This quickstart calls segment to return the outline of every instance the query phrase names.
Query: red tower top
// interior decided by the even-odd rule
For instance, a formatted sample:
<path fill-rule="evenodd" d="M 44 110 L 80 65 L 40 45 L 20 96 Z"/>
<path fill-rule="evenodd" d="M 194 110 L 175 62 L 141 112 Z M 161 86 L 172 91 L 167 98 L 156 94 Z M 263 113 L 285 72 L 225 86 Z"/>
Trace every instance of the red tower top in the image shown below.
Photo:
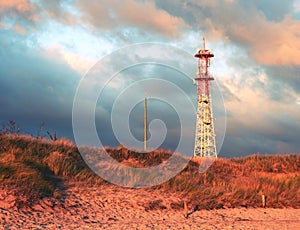
<path fill-rule="evenodd" d="M 206 49 L 205 45 L 205 38 L 203 38 L 203 46 L 194 56 L 199 59 L 198 60 L 198 70 L 197 75 L 195 79 L 198 86 L 198 98 L 204 96 L 208 98 L 210 98 L 210 81 L 214 80 L 209 71 L 210 63 L 210 58 L 214 57 L 214 54 L 209 51 L 211 50 Z"/>
<path fill-rule="evenodd" d="M 203 48 L 198 51 L 199 52 L 194 55 L 194 56 L 201 59 L 204 58 L 204 59 L 214 57 L 214 54 L 210 53 L 210 50 L 207 50 L 205 46 L 205 38 L 203 38 Z"/>

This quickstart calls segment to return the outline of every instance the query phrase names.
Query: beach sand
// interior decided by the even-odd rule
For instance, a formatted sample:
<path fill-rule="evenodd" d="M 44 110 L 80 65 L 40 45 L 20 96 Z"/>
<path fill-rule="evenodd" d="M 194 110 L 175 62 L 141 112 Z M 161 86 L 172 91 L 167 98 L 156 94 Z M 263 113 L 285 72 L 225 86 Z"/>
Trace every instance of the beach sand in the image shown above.
<path fill-rule="evenodd" d="M 87 187 L 81 184 L 69 184 L 64 192 L 62 201 L 58 201 L 52 198 L 44 198 L 32 207 L 18 210 L 14 206 L 15 198 L 10 191 L 5 191 L 5 189 L 0 192 L 0 229 L 246 229 L 295 230 L 300 229 L 300 209 L 295 209 L 287 208 L 283 209 L 257 208 L 242 208 L 211 210 L 201 210 L 190 213 L 189 217 L 185 219 L 183 209 L 174 209 L 174 204 L 178 204 L 183 201 L 178 194 L 164 193 L 158 190 L 142 189 L 128 189 L 119 187 L 112 185 L 106 185 L 94 187 Z M 192 211 L 194 207 L 188 206 L 189 211 Z"/>

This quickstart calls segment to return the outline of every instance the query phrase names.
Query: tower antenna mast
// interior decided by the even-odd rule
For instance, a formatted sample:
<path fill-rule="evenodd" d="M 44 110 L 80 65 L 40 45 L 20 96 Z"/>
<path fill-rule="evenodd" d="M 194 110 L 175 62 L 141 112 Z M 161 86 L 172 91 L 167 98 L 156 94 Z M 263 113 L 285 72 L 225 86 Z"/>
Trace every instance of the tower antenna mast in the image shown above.
<path fill-rule="evenodd" d="M 194 157 L 197 160 L 202 158 L 200 157 L 217 157 L 216 148 L 215 134 L 214 127 L 214 121 L 212 109 L 211 87 L 211 83 L 214 79 L 209 71 L 210 65 L 210 58 L 214 57 L 214 54 L 210 52 L 210 50 L 206 49 L 205 38 L 203 38 L 203 47 L 194 55 L 198 60 L 198 68 L 197 75 L 195 79 L 197 86 L 197 103 L 196 126 L 195 140 Z"/>

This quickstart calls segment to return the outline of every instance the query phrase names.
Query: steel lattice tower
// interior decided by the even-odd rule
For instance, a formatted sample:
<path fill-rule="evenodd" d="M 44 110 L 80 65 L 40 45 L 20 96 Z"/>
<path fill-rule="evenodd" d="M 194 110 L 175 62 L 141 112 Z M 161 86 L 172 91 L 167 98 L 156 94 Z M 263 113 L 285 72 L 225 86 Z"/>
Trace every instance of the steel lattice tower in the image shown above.
<path fill-rule="evenodd" d="M 194 151 L 194 158 L 205 157 L 217 157 L 216 148 L 215 134 L 214 129 L 214 122 L 212 108 L 212 102 L 210 90 L 210 85 L 213 78 L 209 71 L 210 63 L 210 58 L 214 57 L 214 54 L 209 51 L 205 46 L 205 38 L 203 38 L 203 47 L 194 55 L 198 60 L 198 70 L 197 75 L 195 79 L 197 86 L 197 93 L 198 97 L 197 102 L 198 102 L 196 120 L 195 146 Z"/>

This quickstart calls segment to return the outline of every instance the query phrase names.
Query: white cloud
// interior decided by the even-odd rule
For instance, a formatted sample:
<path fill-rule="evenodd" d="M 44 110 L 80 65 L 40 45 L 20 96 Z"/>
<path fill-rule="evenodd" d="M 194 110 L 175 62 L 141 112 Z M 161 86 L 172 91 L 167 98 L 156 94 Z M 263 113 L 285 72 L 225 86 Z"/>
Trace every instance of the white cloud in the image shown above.
<path fill-rule="evenodd" d="M 2 12 L 9 9 L 14 9 L 18 11 L 19 12 L 23 13 L 31 11 L 34 7 L 34 4 L 27 0 L 0 0 L 0 12 Z"/>
<path fill-rule="evenodd" d="M 65 50 L 61 47 L 57 46 L 56 47 L 54 46 L 55 47 L 50 47 L 46 50 L 49 56 L 55 59 L 59 58 L 60 59 L 64 62 L 66 63 L 73 69 L 82 75 L 88 71 L 96 61 L 92 59 L 87 58 L 75 53 L 70 52 Z"/>
<path fill-rule="evenodd" d="M 238 135 L 239 132 L 243 132 L 246 131 L 238 128 L 240 127 L 247 128 L 247 132 L 255 132 L 259 134 L 263 134 L 267 136 L 271 136 L 275 134 L 283 134 L 284 132 L 280 123 L 285 124 L 292 124 L 299 120 L 300 111 L 295 109 L 295 105 L 292 99 L 299 95 L 290 88 L 282 88 L 280 92 L 283 98 L 282 101 L 272 99 L 269 94 L 273 90 L 272 87 L 271 79 L 264 74 L 260 75 L 255 75 L 247 77 L 247 79 L 241 83 L 241 79 L 238 79 L 224 80 L 223 83 L 228 90 L 234 95 L 236 99 L 225 98 L 226 107 L 230 114 L 228 118 L 228 130 L 230 135 Z M 262 84 L 263 86 L 257 88 L 257 85 Z"/>
<path fill-rule="evenodd" d="M 160 9 L 157 9 L 154 3 L 150 1 L 141 2 L 132 0 L 128 0 L 121 4 L 115 0 L 110 0 L 98 1 L 92 0 L 87 3 L 85 0 L 80 0 L 76 3 L 78 8 L 83 14 L 82 20 L 85 24 L 89 24 L 98 29 L 110 29 L 122 26 L 135 28 L 139 28 L 144 31 L 151 31 L 169 37 L 178 37 L 181 29 L 187 27 L 187 26 L 182 18 L 171 15 L 165 11 Z"/>
<path fill-rule="evenodd" d="M 26 31 L 27 32 L 25 28 L 18 24 L 15 24 L 14 29 L 18 34 L 22 35 L 26 35 Z"/>
<path fill-rule="evenodd" d="M 293 8 L 295 9 L 293 9 L 295 13 L 296 13 L 300 12 L 300 1 L 298 0 L 294 0 Z"/>

